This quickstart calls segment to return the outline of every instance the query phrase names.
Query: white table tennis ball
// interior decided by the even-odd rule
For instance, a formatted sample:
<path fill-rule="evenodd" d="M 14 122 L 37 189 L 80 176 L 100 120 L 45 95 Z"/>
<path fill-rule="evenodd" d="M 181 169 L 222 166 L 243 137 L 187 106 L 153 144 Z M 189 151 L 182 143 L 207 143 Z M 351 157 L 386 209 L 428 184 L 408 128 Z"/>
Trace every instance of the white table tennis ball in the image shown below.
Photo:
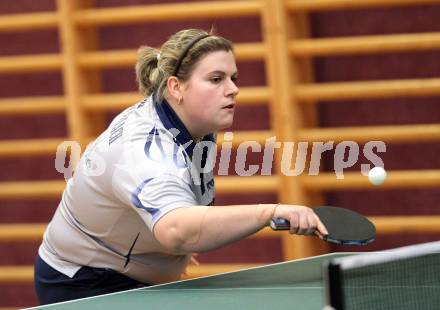
<path fill-rule="evenodd" d="M 377 186 L 382 184 L 385 182 L 387 175 L 386 171 L 381 167 L 377 166 L 376 166 L 369 171 L 368 176 L 370 183 Z"/>

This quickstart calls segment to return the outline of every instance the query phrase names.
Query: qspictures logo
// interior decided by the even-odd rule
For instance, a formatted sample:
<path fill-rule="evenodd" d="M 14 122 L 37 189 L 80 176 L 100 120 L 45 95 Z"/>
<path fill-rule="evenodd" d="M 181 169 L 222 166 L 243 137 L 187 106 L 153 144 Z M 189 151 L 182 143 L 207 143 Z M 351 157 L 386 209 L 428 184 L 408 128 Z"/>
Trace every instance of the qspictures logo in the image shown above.
<path fill-rule="evenodd" d="M 151 161 L 161 163 L 168 163 L 182 169 L 189 169 L 196 183 L 200 173 L 210 173 L 218 166 L 218 176 L 228 176 L 232 164 L 236 175 L 246 177 L 257 175 L 271 175 L 275 161 L 275 151 L 281 154 L 279 165 L 281 173 L 286 176 L 308 175 L 313 176 L 319 175 L 321 163 L 325 152 L 333 152 L 333 170 L 337 179 L 344 179 L 344 171 L 358 163 L 361 152 L 369 164 L 361 164 L 361 173 L 366 176 L 373 166 L 384 167 L 384 163 L 379 154 L 386 152 L 386 144 L 382 141 L 370 141 L 362 145 L 354 141 L 344 141 L 336 143 L 335 141 L 319 142 L 294 142 L 278 141 L 276 136 L 267 138 L 263 144 L 256 141 L 244 141 L 237 146 L 235 158 L 232 157 L 234 133 L 230 132 L 223 133 L 223 139 L 220 145 L 212 141 L 189 142 L 184 145 L 174 144 L 171 149 L 167 149 L 161 141 L 167 141 L 166 135 L 172 134 L 174 140 L 180 132 L 176 129 L 168 131 L 152 130 L 144 143 L 148 144 L 148 153 L 143 154 Z M 71 178 L 81 155 L 81 145 L 75 141 L 65 141 L 58 146 L 55 161 L 55 167 L 58 172 L 64 175 L 66 181 Z M 98 139 L 88 146 L 83 156 L 85 169 L 84 173 L 95 176 L 102 175 L 109 166 L 102 154 L 110 151 L 110 143 Z M 261 153 L 262 162 L 258 164 L 248 164 L 249 153 Z M 133 147 L 126 147 L 124 151 L 128 157 L 121 156 L 121 158 L 132 158 Z M 188 148 L 191 148 L 191 156 L 188 155 Z M 89 156 L 92 152 L 95 156 Z"/>

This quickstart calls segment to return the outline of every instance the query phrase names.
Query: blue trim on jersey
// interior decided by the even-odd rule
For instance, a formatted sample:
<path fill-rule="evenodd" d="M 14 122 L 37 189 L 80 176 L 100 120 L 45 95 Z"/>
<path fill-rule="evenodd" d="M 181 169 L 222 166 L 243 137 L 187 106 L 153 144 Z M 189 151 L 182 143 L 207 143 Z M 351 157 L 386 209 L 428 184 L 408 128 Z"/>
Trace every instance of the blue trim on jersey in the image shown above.
<path fill-rule="evenodd" d="M 153 178 L 149 178 L 142 182 L 135 190 L 132 194 L 132 201 L 133 205 L 137 208 L 142 209 L 146 211 L 152 215 L 154 218 L 155 214 L 156 216 L 160 214 L 160 210 L 159 209 L 146 207 L 143 205 L 138 196 L 141 192 L 145 185 L 152 180 L 153 180 Z"/>
<path fill-rule="evenodd" d="M 144 146 L 144 152 L 147 157 L 151 160 L 155 160 L 151 157 L 150 153 L 150 149 L 152 145 L 152 144 L 154 140 L 155 144 L 159 149 L 162 158 L 165 157 L 165 152 L 162 145 L 161 141 L 159 138 L 159 132 L 157 128 L 153 127 L 151 131 L 149 133 L 146 142 Z"/>
<path fill-rule="evenodd" d="M 193 140 L 191 135 L 184 124 L 169 104 L 164 98 L 162 102 L 154 104 L 157 113 L 165 128 L 169 131 L 174 128 L 179 130 L 179 134 L 174 138 L 175 142 L 176 142 L 185 147 L 185 150 L 190 157 L 192 158 L 194 148 L 196 144 Z M 204 141 L 208 141 L 215 142 L 214 134 L 210 134 L 201 139 Z"/>

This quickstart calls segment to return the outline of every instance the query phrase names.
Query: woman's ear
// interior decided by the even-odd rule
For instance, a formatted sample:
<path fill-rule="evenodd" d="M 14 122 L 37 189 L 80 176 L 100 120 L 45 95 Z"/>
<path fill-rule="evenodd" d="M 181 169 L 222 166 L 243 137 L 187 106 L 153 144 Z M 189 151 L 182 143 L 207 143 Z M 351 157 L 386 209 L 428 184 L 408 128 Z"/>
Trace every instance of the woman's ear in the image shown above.
<path fill-rule="evenodd" d="M 176 77 L 172 76 L 167 79 L 167 91 L 170 97 L 170 98 L 174 99 L 175 102 L 179 102 L 180 98 L 182 98 L 181 87 L 181 82 Z"/>

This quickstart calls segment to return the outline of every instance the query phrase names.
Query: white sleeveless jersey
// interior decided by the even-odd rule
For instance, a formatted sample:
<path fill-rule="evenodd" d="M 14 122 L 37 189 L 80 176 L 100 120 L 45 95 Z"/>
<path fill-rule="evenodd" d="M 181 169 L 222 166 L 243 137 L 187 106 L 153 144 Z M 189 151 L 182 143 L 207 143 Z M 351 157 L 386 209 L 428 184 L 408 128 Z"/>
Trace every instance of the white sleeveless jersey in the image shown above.
<path fill-rule="evenodd" d="M 207 136 L 196 145 L 183 124 L 165 100 L 159 104 L 155 103 L 151 97 L 125 110 L 114 119 L 106 131 L 87 147 L 75 171 L 74 175 L 68 182 L 57 210 L 44 235 L 43 242 L 39 249 L 39 254 L 43 260 L 56 270 L 72 278 L 82 266 L 110 268 L 139 281 L 152 284 L 178 279 L 189 259 L 188 255 L 169 255 L 152 234 L 154 225 L 167 213 L 177 208 L 182 208 L 198 205 L 211 205 L 214 199 L 214 182 L 211 168 L 215 157 L 215 142 L 214 135 Z"/>

